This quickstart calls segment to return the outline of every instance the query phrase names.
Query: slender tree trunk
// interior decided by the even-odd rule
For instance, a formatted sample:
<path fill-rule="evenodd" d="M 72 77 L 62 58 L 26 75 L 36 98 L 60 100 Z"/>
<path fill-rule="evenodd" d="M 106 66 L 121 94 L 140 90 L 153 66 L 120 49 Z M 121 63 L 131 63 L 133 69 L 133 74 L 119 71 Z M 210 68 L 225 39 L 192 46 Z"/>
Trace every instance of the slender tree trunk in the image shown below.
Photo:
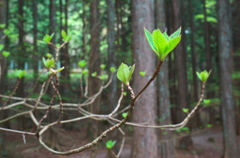
<path fill-rule="evenodd" d="M 182 109 L 186 107 L 187 107 L 188 103 L 187 98 L 188 93 L 187 82 L 187 75 L 185 53 L 183 49 L 183 44 L 181 43 L 176 47 L 175 51 L 176 65 L 177 72 L 178 90 L 178 94 L 177 98 L 178 102 L 177 108 L 178 106 L 178 122 L 180 122 L 185 118 L 186 114 L 183 113 Z M 173 29 L 176 30 L 180 27 L 181 23 L 181 18 L 180 5 L 179 0 L 172 0 L 173 10 L 174 16 L 173 27 L 174 25 Z"/>
<path fill-rule="evenodd" d="M 132 12 L 133 18 L 132 17 L 133 23 L 132 27 L 133 33 L 133 48 L 134 62 L 136 65 L 134 76 L 133 86 L 134 92 L 138 93 L 142 87 L 146 84 L 149 78 L 153 73 L 156 65 L 154 61 L 157 57 L 155 55 L 151 50 L 145 38 L 143 29 L 144 27 L 149 30 L 153 32 L 154 22 L 154 5 L 153 0 L 133 0 L 133 8 Z M 144 128 L 140 128 L 134 127 L 133 137 L 132 152 L 132 157 L 137 158 L 145 158 L 149 157 L 154 158 L 158 158 L 157 136 L 157 132 L 153 129 Z M 133 121 L 138 123 L 149 121 L 149 124 L 156 124 L 155 119 L 156 121 L 156 100 L 157 102 L 156 95 L 156 84 L 154 81 L 146 90 L 137 101 L 134 110 L 133 117 Z M 147 71 L 146 76 L 142 77 L 138 75 L 139 71 Z M 147 119 L 152 118 L 149 120 Z"/>
<path fill-rule="evenodd" d="M 90 28 L 90 33 L 91 37 L 90 41 L 90 45 L 91 51 L 90 49 L 89 68 L 89 95 L 92 96 L 98 92 L 99 88 L 100 88 L 101 82 L 98 78 L 90 76 L 93 72 L 97 72 L 98 75 L 100 75 L 100 31 L 99 4 L 99 0 L 92 0 L 90 4 L 90 9 L 91 13 L 90 18 L 90 24 L 91 24 Z M 99 113 L 100 109 L 99 104 L 100 100 L 99 96 L 94 102 L 94 103 L 90 105 L 90 111 L 93 113 Z M 91 130 L 89 130 L 93 133 L 93 137 L 96 138 L 99 132 L 99 126 L 98 122 L 91 121 L 92 125 L 90 125 Z M 93 148 L 92 155 L 91 157 L 95 157 L 95 148 Z"/>
<path fill-rule="evenodd" d="M 49 14 L 49 34 L 51 35 L 52 33 L 56 33 L 56 1 L 54 0 L 50 0 L 49 9 L 50 13 Z M 49 53 L 51 53 L 54 57 L 55 55 L 55 48 L 51 46 L 49 46 Z M 51 39 L 51 43 L 56 44 L 56 40 L 55 36 L 57 35 L 53 36 L 52 41 Z"/>
<path fill-rule="evenodd" d="M 210 71 L 212 68 L 212 62 L 211 60 L 212 58 L 210 44 L 210 30 L 209 23 L 207 21 L 207 17 L 208 17 L 206 9 L 206 0 L 203 0 L 204 12 L 204 34 L 205 32 L 204 37 L 205 46 L 206 60 L 206 67 L 207 71 Z M 211 107 L 209 107 L 209 123 L 211 124 L 215 124 L 215 118 L 214 120 L 215 116 L 214 109 Z M 209 92 L 207 92 L 206 95 L 207 98 L 212 98 L 213 96 L 213 92 L 211 91 Z M 210 77 L 208 80 L 208 84 L 211 84 L 212 83 L 211 76 Z"/>
<path fill-rule="evenodd" d="M 193 90 L 193 102 L 196 102 L 198 100 L 199 96 L 198 89 L 199 91 L 198 85 L 196 71 L 197 71 L 196 67 L 197 63 L 196 51 L 195 46 L 196 48 L 195 37 L 195 32 L 194 15 L 194 8 L 192 4 L 192 0 L 190 0 L 188 1 L 189 5 L 190 21 L 190 26 L 191 32 L 190 37 L 191 35 L 191 48 L 192 64 L 193 84 L 192 82 Z M 198 112 L 195 117 L 193 119 L 191 125 L 192 128 L 195 128 L 200 127 L 201 123 L 200 116 Z"/>
<path fill-rule="evenodd" d="M 108 8 L 107 13 L 108 11 L 108 20 L 107 24 L 108 28 L 108 32 L 107 36 L 108 40 L 108 67 L 116 67 L 116 56 L 115 41 L 116 37 L 115 26 L 116 22 L 115 7 L 115 0 L 107 0 Z M 117 103 L 117 80 L 116 76 L 114 76 L 111 84 L 108 91 L 108 96 L 109 102 L 111 106 L 111 109 L 114 108 Z"/>
<path fill-rule="evenodd" d="M 24 44 L 24 18 L 23 20 L 24 14 L 23 16 L 24 10 L 23 11 L 24 4 L 24 0 L 18 0 L 18 34 L 19 32 L 18 39 L 18 54 L 22 54 L 18 59 L 17 63 L 18 65 L 18 69 L 22 69 L 22 70 L 24 69 L 24 65 L 26 54 Z M 25 96 L 24 95 L 24 78 L 22 78 L 18 88 L 17 91 L 17 95 L 21 97 Z"/>
<path fill-rule="evenodd" d="M 38 32 L 37 25 L 38 18 L 36 17 L 38 16 L 37 9 L 37 0 L 33 0 L 32 7 L 33 11 L 32 9 L 33 13 L 32 15 L 33 19 L 33 39 L 34 37 L 33 42 L 33 64 L 34 76 L 34 80 L 35 82 L 38 77 L 38 63 L 39 59 L 38 54 L 37 36 Z"/>
<path fill-rule="evenodd" d="M 170 100 L 169 90 L 168 79 L 168 63 L 167 58 L 164 64 L 163 62 L 163 65 L 160 72 L 159 71 L 158 88 L 158 95 L 159 93 L 158 102 L 159 106 L 158 108 L 158 112 L 160 120 L 160 124 L 162 125 L 171 124 Z M 174 156 L 174 145 L 171 132 L 170 131 L 166 131 L 160 130 L 159 133 L 159 137 L 160 142 L 158 145 L 160 146 L 159 151 L 159 157 L 164 158 L 173 158 Z M 165 11 L 165 5 L 164 0 L 157 0 L 156 2 L 155 0 L 156 22 L 156 28 L 160 28 L 162 32 L 166 30 Z"/>
<path fill-rule="evenodd" d="M 66 95 L 68 94 L 66 90 L 69 90 L 70 86 L 70 60 L 68 50 L 68 42 L 64 47 L 60 54 L 61 66 L 62 68 L 64 65 L 65 69 L 62 71 L 61 72 L 61 82 L 62 80 L 60 91 L 61 93 Z M 67 35 L 68 33 L 68 0 L 65 0 L 64 11 L 65 18 L 63 19 L 65 19 L 64 22 L 65 20 L 64 27 L 64 31 L 65 31 Z"/>
<path fill-rule="evenodd" d="M 239 158 L 240 156 L 237 136 L 236 135 L 235 112 L 233 99 L 232 82 L 231 74 L 232 70 L 232 58 L 231 54 L 232 50 L 232 43 L 231 24 L 230 5 L 228 0 L 219 0 L 218 2 L 218 6 L 219 38 L 219 46 L 220 68 L 220 75 L 221 97 L 222 110 L 223 126 L 224 149 L 224 158 Z"/>

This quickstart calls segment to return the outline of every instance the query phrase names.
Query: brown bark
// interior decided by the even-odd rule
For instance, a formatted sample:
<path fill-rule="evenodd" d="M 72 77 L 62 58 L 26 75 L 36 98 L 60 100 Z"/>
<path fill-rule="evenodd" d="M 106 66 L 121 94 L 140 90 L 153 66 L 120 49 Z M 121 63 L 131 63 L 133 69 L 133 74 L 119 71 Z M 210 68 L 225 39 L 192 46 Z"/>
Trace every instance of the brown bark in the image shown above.
<path fill-rule="evenodd" d="M 158 110 L 159 120 L 161 125 L 171 124 L 170 99 L 169 91 L 168 78 L 168 63 L 167 59 L 166 59 L 162 66 L 160 73 L 159 71 L 158 87 L 158 96 L 159 94 L 158 101 Z M 164 158 L 173 158 L 174 156 L 174 145 L 171 132 L 167 131 L 159 130 L 159 143 L 158 145 L 160 146 L 159 151 L 159 157 Z M 164 0 L 157 0 L 156 2 L 155 0 L 156 20 L 156 28 L 160 28 L 162 32 L 166 30 L 165 10 L 164 9 L 165 7 Z"/>
<path fill-rule="evenodd" d="M 68 43 L 67 43 L 62 50 L 60 56 L 61 67 L 65 67 L 65 69 L 59 73 L 61 73 L 61 84 L 60 91 L 63 95 L 63 92 L 66 96 L 68 94 L 67 91 L 68 90 L 71 88 L 70 85 L 70 59 L 68 51 Z M 65 31 L 67 35 L 68 33 L 68 0 L 65 0 L 64 11 L 64 16 L 65 14 L 64 20 L 65 22 L 63 26 Z"/>
<path fill-rule="evenodd" d="M 51 33 L 56 33 L 56 1 L 54 0 L 50 0 L 49 9 L 49 35 L 53 34 Z M 53 47 L 49 45 L 49 53 L 51 53 L 54 57 L 55 55 L 55 48 L 53 48 Z M 51 43 L 56 44 L 56 40 L 55 36 L 57 35 L 53 36 L 52 41 L 51 39 Z"/>
<path fill-rule="evenodd" d="M 133 48 L 134 62 L 136 65 L 135 72 L 133 76 L 134 77 L 133 86 L 134 92 L 139 92 L 143 85 L 146 84 L 149 78 L 153 73 L 156 65 L 154 61 L 155 61 L 156 57 L 155 55 L 151 50 L 145 38 L 143 30 L 144 26 L 147 30 L 153 31 L 154 23 L 154 12 L 153 1 L 145 0 L 133 0 L 132 17 L 133 22 L 132 26 L 133 34 Z M 156 131 L 154 129 L 144 128 L 140 128 L 134 127 L 133 137 L 132 152 L 132 157 L 141 158 L 151 157 L 152 158 L 158 158 L 157 135 Z M 149 124 L 155 125 L 156 115 L 156 84 L 154 81 L 146 90 L 137 101 L 134 110 L 133 117 L 133 121 L 141 123 L 149 121 Z M 146 76 L 142 77 L 139 76 L 139 71 L 147 71 Z M 149 120 L 147 119 L 152 118 Z"/>
<path fill-rule="evenodd" d="M 23 11 L 24 4 L 24 0 L 18 0 L 18 54 L 20 54 L 17 60 L 18 69 L 24 69 L 24 65 L 26 54 L 24 44 L 24 14 L 23 16 L 24 10 Z M 17 90 L 17 92 L 16 90 L 18 96 L 23 97 L 24 95 L 24 78 L 22 78 Z"/>
<path fill-rule="evenodd" d="M 178 107 L 178 118 L 177 116 L 178 122 L 180 122 L 185 118 L 186 114 L 185 115 L 182 111 L 183 108 L 187 107 L 188 103 L 187 99 L 188 91 L 187 84 L 188 86 L 187 79 L 187 75 L 185 54 L 182 42 L 176 47 L 175 52 L 174 50 L 176 61 L 175 59 L 176 64 L 177 74 L 178 87 L 177 85 L 178 90 L 177 97 L 177 103 L 179 104 L 175 105 Z M 173 29 L 176 30 L 180 27 L 181 23 L 181 18 L 180 5 L 179 0 L 172 0 L 173 10 L 174 19 L 173 24 Z"/>
<path fill-rule="evenodd" d="M 224 157 L 227 158 L 239 158 L 240 156 L 238 143 L 236 134 L 235 113 L 233 98 L 232 83 L 231 72 L 232 74 L 232 58 L 231 54 L 232 50 L 232 43 L 231 24 L 230 5 L 228 0 L 219 0 L 218 3 L 218 11 L 219 33 L 218 31 L 219 37 L 219 54 L 220 77 L 221 94 L 221 98 L 223 125 L 224 150 Z"/>
<path fill-rule="evenodd" d="M 101 82 L 98 78 L 90 76 L 93 72 L 97 72 L 98 75 L 100 75 L 100 31 L 99 4 L 99 0 L 92 0 L 90 4 L 90 9 L 91 13 L 90 18 L 90 35 L 91 33 L 90 45 L 91 51 L 90 49 L 89 66 L 89 95 L 91 96 L 97 93 L 100 87 L 101 83 Z M 99 126 L 98 122 L 90 121 L 90 133 L 91 131 L 93 137 L 96 138 L 99 132 Z M 94 102 L 94 103 L 90 105 L 90 111 L 93 113 L 99 113 L 100 109 L 99 102 L 100 102 L 100 98 L 98 97 Z M 95 157 L 95 148 L 93 148 L 91 157 Z"/>
<path fill-rule="evenodd" d="M 115 7 L 115 1 L 113 0 L 109 0 L 107 1 L 108 5 L 108 11 L 107 9 L 108 15 L 108 22 L 107 20 L 108 32 L 107 36 L 108 42 L 108 67 L 116 67 L 116 54 L 115 41 L 116 37 L 115 26 L 116 22 Z M 111 106 L 110 109 L 114 108 L 117 103 L 117 79 L 115 75 L 114 75 L 113 79 L 108 91 L 108 97 L 110 105 Z"/>
<path fill-rule="evenodd" d="M 198 82 L 196 73 L 197 69 L 196 70 L 197 61 L 196 48 L 195 50 L 196 45 L 195 38 L 195 32 L 194 15 L 194 8 L 192 4 L 192 0 L 190 0 L 188 1 L 189 5 L 190 20 L 190 24 L 191 34 L 190 33 L 191 39 L 191 52 L 192 62 L 191 60 L 192 67 L 193 81 L 192 85 L 193 89 L 193 102 L 195 102 L 197 101 L 199 97 L 198 89 Z M 196 115 L 191 122 L 190 126 L 192 127 L 190 128 L 195 128 L 200 127 L 201 123 L 200 117 L 199 113 L 196 113 Z"/>
<path fill-rule="evenodd" d="M 38 18 L 36 17 L 38 16 L 37 13 L 37 0 L 33 0 L 32 7 L 33 11 L 32 9 L 33 13 L 32 15 L 33 19 L 33 64 L 34 76 L 34 80 L 35 82 L 38 76 L 38 63 L 39 59 L 38 54 L 37 36 L 38 32 L 37 25 Z"/>

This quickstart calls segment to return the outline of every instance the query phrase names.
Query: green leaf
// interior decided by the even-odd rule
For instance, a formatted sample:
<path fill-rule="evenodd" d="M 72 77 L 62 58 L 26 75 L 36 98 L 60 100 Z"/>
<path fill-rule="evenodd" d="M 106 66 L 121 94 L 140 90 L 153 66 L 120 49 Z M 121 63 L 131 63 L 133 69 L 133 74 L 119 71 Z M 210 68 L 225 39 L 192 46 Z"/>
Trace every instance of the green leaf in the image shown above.
<path fill-rule="evenodd" d="M 145 35 L 148 42 L 151 48 L 156 54 L 158 57 L 159 55 L 159 54 L 154 44 L 152 35 L 148 30 L 144 28 Z"/>
<path fill-rule="evenodd" d="M 23 77 L 25 77 L 23 76 L 27 73 L 26 72 L 25 70 L 16 70 L 16 74 L 19 79 L 21 79 Z"/>
<path fill-rule="evenodd" d="M 209 128 L 213 126 L 212 124 L 207 124 L 206 126 Z"/>
<path fill-rule="evenodd" d="M 135 63 L 131 68 L 130 66 L 130 70 L 128 78 L 128 82 L 131 80 L 132 76 L 133 73 L 135 68 Z"/>
<path fill-rule="evenodd" d="M 5 24 L 0 24 L 0 29 L 1 29 L 5 28 Z"/>
<path fill-rule="evenodd" d="M 160 59 L 163 61 L 168 54 L 177 46 L 181 39 L 181 36 L 179 36 L 170 40 L 167 47 L 166 48 L 164 53 Z"/>
<path fill-rule="evenodd" d="M 211 100 L 212 99 L 205 99 L 203 100 L 204 104 L 210 104 Z"/>
<path fill-rule="evenodd" d="M 127 92 L 123 92 L 123 96 L 127 96 Z"/>
<path fill-rule="evenodd" d="M 167 41 L 171 40 L 171 39 L 167 34 L 165 31 L 163 34 L 165 38 Z"/>
<path fill-rule="evenodd" d="M 62 70 L 66 67 L 62 67 L 62 68 L 57 69 L 57 72 L 63 71 Z"/>
<path fill-rule="evenodd" d="M 39 40 L 36 40 L 41 44 L 49 44 L 47 42 Z"/>
<path fill-rule="evenodd" d="M 0 44 L 0 50 L 1 52 L 4 48 L 4 45 Z"/>
<path fill-rule="evenodd" d="M 101 64 L 100 67 L 101 69 L 105 69 L 106 65 L 105 64 Z"/>
<path fill-rule="evenodd" d="M 52 58 L 52 54 L 48 53 L 45 55 L 47 58 Z"/>
<path fill-rule="evenodd" d="M 106 143 L 106 147 L 109 149 L 112 149 L 116 142 L 117 141 L 108 140 Z"/>
<path fill-rule="evenodd" d="M 67 36 L 65 42 L 69 42 L 71 40 L 72 36 Z"/>
<path fill-rule="evenodd" d="M 55 66 L 55 62 L 53 58 L 49 59 L 46 60 L 44 57 L 42 59 L 45 66 L 46 67 L 49 69 L 50 68 L 54 68 Z"/>
<path fill-rule="evenodd" d="M 84 69 L 82 72 L 83 75 L 88 75 L 89 71 L 88 69 Z"/>
<path fill-rule="evenodd" d="M 96 77 L 97 76 L 97 72 L 93 72 L 91 75 L 92 77 Z"/>
<path fill-rule="evenodd" d="M 7 51 L 3 51 L 2 54 L 6 59 L 10 54 L 11 53 Z"/>
<path fill-rule="evenodd" d="M 11 32 L 7 29 L 4 29 L 3 31 L 5 35 L 9 35 L 10 33 Z"/>
<path fill-rule="evenodd" d="M 47 34 L 43 37 L 43 41 L 47 43 L 51 43 L 50 42 L 54 35 L 54 34 L 53 32 L 50 36 Z"/>
<path fill-rule="evenodd" d="M 140 71 L 139 74 L 140 76 L 144 77 L 146 75 L 146 71 Z"/>
<path fill-rule="evenodd" d="M 98 78 L 102 80 L 107 80 L 108 79 L 108 75 L 107 74 L 103 74 L 98 77 Z"/>
<path fill-rule="evenodd" d="M 201 73 L 197 72 L 196 73 L 199 79 L 204 83 L 206 82 L 209 77 L 210 73 L 211 75 L 211 69 L 208 73 L 206 70 L 202 71 Z"/>
<path fill-rule="evenodd" d="M 115 72 L 116 70 L 116 68 L 115 67 L 111 67 L 110 70 L 111 72 Z"/>
<path fill-rule="evenodd" d="M 126 64 L 122 63 L 118 69 L 117 74 L 118 79 L 125 84 L 129 85 L 127 84 L 129 84 L 129 79 L 128 81 L 129 75 L 130 73 L 129 68 Z"/>
<path fill-rule="evenodd" d="M 65 31 L 63 29 L 61 32 L 62 37 L 64 40 L 65 41 L 67 37 L 67 35 Z"/>
<path fill-rule="evenodd" d="M 124 112 L 126 113 L 122 113 L 122 117 L 125 118 L 126 118 L 126 117 L 128 113 L 129 112 Z"/>
<path fill-rule="evenodd" d="M 179 36 L 180 36 L 181 30 L 181 26 L 179 29 L 172 34 L 170 36 L 171 39 L 175 38 Z"/>
<path fill-rule="evenodd" d="M 167 40 L 164 36 L 159 29 L 158 30 L 154 30 L 152 34 L 154 44 L 156 48 L 158 53 L 159 53 L 159 58 L 161 59 L 164 57 L 162 57 L 165 53 L 165 51 L 168 45 L 168 41 Z"/>
<path fill-rule="evenodd" d="M 187 108 L 182 108 L 182 111 L 185 113 L 189 113 L 189 109 Z"/>
<path fill-rule="evenodd" d="M 87 64 L 88 63 L 84 60 L 80 60 L 78 63 L 78 65 L 82 68 L 84 68 Z"/>
<path fill-rule="evenodd" d="M 207 17 L 206 21 L 207 19 L 207 22 L 211 22 L 216 23 L 218 22 L 216 18 L 212 17 Z"/>

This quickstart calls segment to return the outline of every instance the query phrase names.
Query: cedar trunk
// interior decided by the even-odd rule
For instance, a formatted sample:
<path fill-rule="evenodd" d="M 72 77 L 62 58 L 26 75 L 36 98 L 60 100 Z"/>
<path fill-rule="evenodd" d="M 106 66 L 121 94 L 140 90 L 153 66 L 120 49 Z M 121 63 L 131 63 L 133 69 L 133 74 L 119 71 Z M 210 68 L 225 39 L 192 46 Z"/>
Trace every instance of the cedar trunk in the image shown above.
<path fill-rule="evenodd" d="M 154 14 L 153 0 L 133 0 L 133 7 L 132 14 L 133 24 L 132 28 L 133 32 L 133 48 L 134 62 L 136 65 L 135 72 L 133 76 L 134 79 L 133 84 L 134 93 L 138 93 L 147 82 L 150 77 L 154 72 L 156 56 L 151 50 L 145 38 L 143 28 L 149 29 L 147 30 L 153 31 L 154 23 L 153 12 Z M 145 158 L 149 157 L 154 158 L 158 158 L 157 135 L 156 131 L 154 129 L 146 128 L 140 128 L 134 127 L 133 137 L 132 152 L 132 158 Z M 149 121 L 149 124 L 154 125 L 156 118 L 156 84 L 157 83 L 153 82 L 140 97 L 137 101 L 134 110 L 133 117 L 133 121 L 141 123 Z M 146 76 L 142 77 L 138 75 L 139 71 L 147 71 Z"/>
<path fill-rule="evenodd" d="M 230 5 L 228 0 L 219 0 L 218 3 L 218 8 L 219 36 L 219 43 L 220 73 L 221 98 L 223 125 L 224 150 L 224 158 L 239 158 L 240 156 L 237 136 L 236 135 L 235 112 L 233 99 L 232 82 L 231 74 L 232 70 L 232 58 L 231 54 L 232 50 L 232 41 L 231 26 Z"/>

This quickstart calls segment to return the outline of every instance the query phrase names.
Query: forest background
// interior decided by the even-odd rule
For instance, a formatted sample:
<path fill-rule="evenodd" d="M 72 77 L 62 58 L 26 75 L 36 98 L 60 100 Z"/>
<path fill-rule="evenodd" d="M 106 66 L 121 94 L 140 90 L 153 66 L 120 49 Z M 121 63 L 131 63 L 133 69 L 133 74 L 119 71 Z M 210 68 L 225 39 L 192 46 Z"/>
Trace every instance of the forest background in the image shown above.
<path fill-rule="evenodd" d="M 157 129 L 128 126 L 123 127 L 131 141 L 126 143 L 131 146 L 131 157 L 158 157 L 159 153 L 164 157 L 173 157 L 176 144 L 175 138 L 181 137 L 183 148 L 189 149 L 189 146 L 194 146 L 191 140 L 191 133 L 216 127 L 222 127 L 224 143 L 224 156 L 231 158 L 240 156 L 237 136 L 240 132 L 240 42 L 240 0 L 201 0 L 197 1 L 187 0 L 72 0 L 34 0 L 30 1 L 18 0 L 0 0 L 0 36 L 1 40 L 0 51 L 1 74 L 0 79 L 0 94 L 10 96 L 18 80 L 16 76 L 16 69 L 26 70 L 25 76 L 21 80 L 14 96 L 38 98 L 42 82 L 47 81 L 47 73 L 42 60 L 49 52 L 52 56 L 56 56 L 56 51 L 53 46 L 41 43 L 45 35 L 54 33 L 51 43 L 57 46 L 62 45 L 62 29 L 73 38 L 60 50 L 59 60 L 56 64 L 57 68 L 66 67 L 59 73 L 60 91 L 64 103 L 72 102 L 77 103 L 83 101 L 80 82 L 85 88 L 88 83 L 89 96 L 94 95 L 98 90 L 101 84 L 101 79 L 94 77 L 104 74 L 110 76 L 110 68 L 115 66 L 116 70 L 122 62 L 131 65 L 136 64 L 132 83 L 134 91 L 139 91 L 156 67 L 157 60 L 150 48 L 144 35 L 144 27 L 151 32 L 158 28 L 170 34 L 181 27 L 182 40 L 175 50 L 168 56 L 157 79 L 146 91 L 138 101 L 131 122 L 146 123 L 150 125 L 176 124 L 182 121 L 195 105 L 200 95 L 201 86 L 195 71 L 207 70 L 212 71 L 206 87 L 205 100 L 187 126 L 176 131 L 172 132 Z M 121 86 L 115 75 L 110 86 L 95 101 L 88 109 L 92 113 L 103 114 L 112 111 L 117 103 L 121 90 Z M 81 138 L 85 140 L 92 139 L 108 126 L 107 122 L 89 121 L 84 121 L 77 124 L 71 124 L 61 127 L 66 131 L 82 132 Z M 21 117 L 8 122 L 1 123 L 1 127 L 19 129 L 30 129 L 34 128 L 27 117 Z M 26 109 L 20 105 L 12 109 L 1 111 L 1 120 Z M 52 147 L 61 149 L 57 137 L 53 134 L 57 129 L 52 129 L 49 134 L 49 143 Z M 3 156 L 11 153 L 5 141 L 7 134 L 3 131 L 1 135 L 1 150 Z M 87 79 L 82 81 L 83 70 L 80 64 L 86 62 L 86 69 L 89 75 Z M 50 102 L 53 91 L 49 89 L 43 97 L 44 101 Z M 65 113 L 63 118 L 72 118 L 79 115 L 77 111 L 70 113 Z M 121 109 L 128 106 L 131 98 L 127 96 L 123 101 Z M 114 132 L 109 139 L 119 142 L 118 133 Z M 59 117 L 56 113 L 52 112 L 49 120 Z M 98 145 L 93 151 L 104 147 L 104 143 Z M 5 99 L 1 98 L 0 103 L 3 108 Z M 39 116 L 44 115 L 44 111 L 40 111 Z"/>

